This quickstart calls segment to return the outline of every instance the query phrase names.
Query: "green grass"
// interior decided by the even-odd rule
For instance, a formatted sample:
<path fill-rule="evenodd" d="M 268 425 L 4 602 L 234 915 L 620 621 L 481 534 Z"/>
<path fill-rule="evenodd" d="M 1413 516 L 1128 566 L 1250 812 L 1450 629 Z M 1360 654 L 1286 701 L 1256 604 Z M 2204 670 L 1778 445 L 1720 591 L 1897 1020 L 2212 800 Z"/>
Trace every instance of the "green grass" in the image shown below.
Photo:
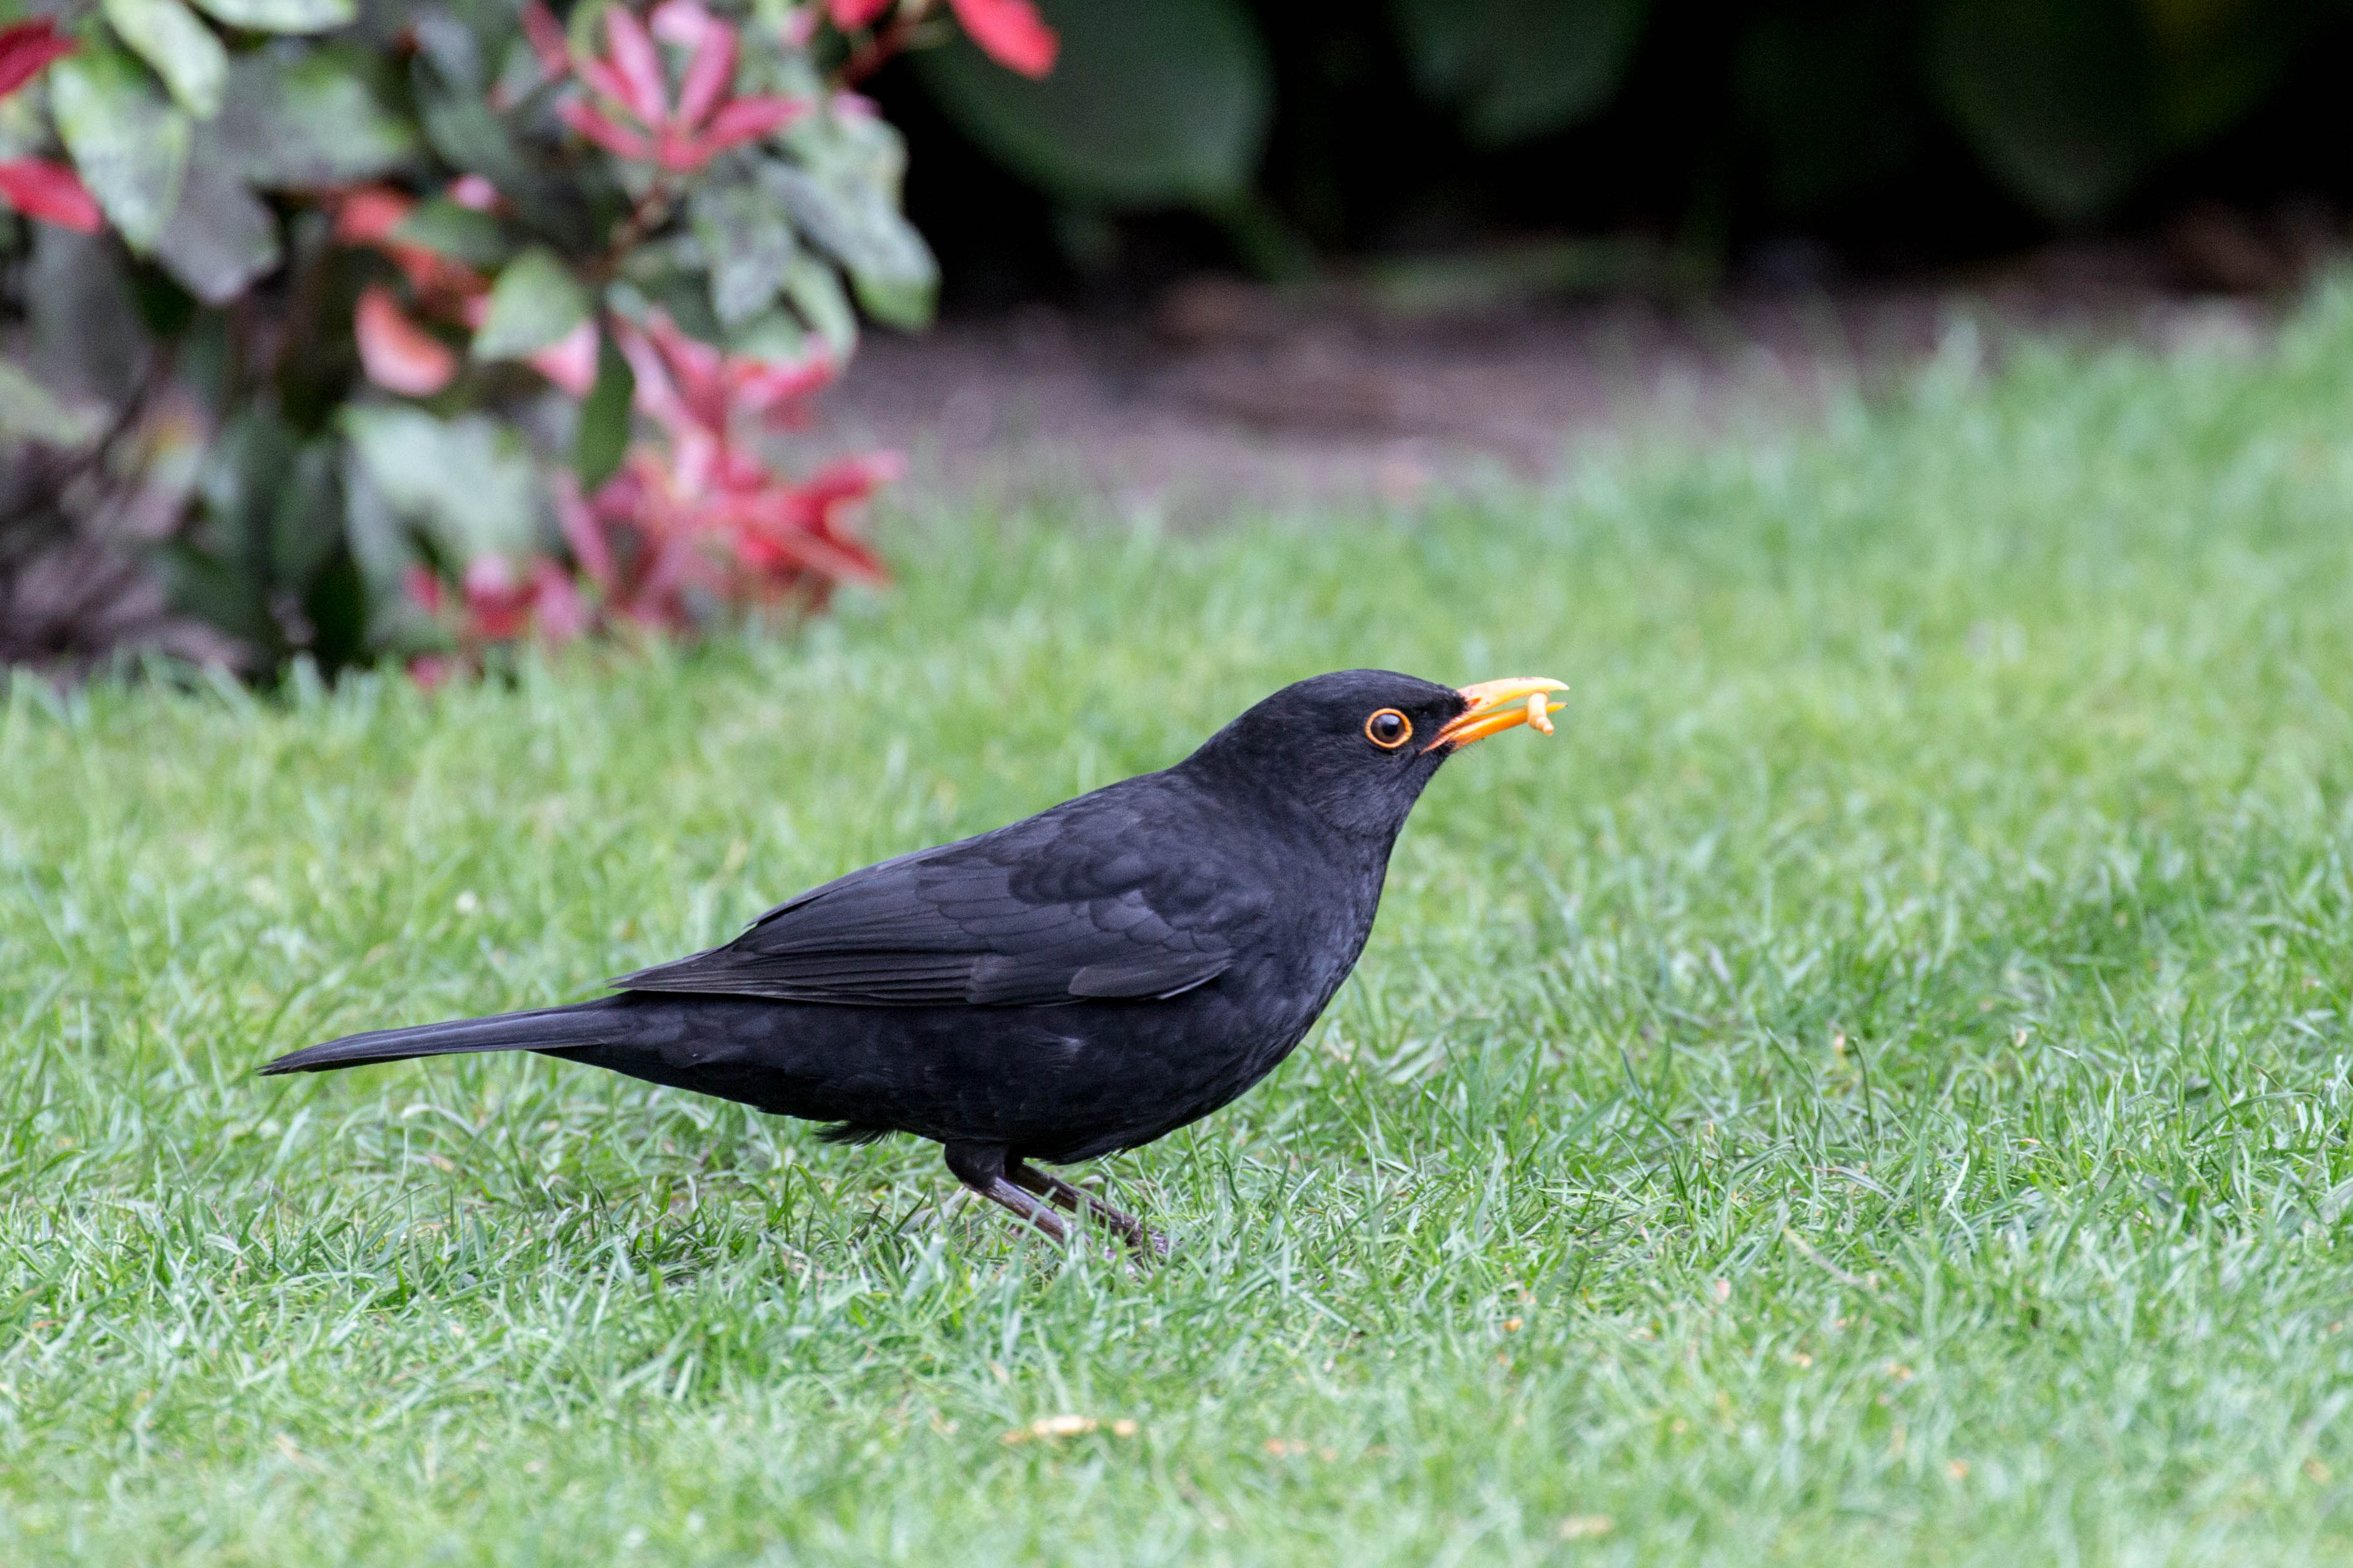
<path fill-rule="evenodd" d="M 951 513 L 899 523 L 903 586 L 789 641 L 568 662 L 427 698 L 395 678 L 263 703 L 229 689 L 13 688 L 0 741 L 0 1561 L 126 1563 L 874 1562 L 2326 1563 L 2353 1555 L 2353 292 L 2336 291 L 2260 356 L 2024 349 L 1989 379 L 1957 348 L 1903 391 L 1799 437 L 1597 457 L 1555 490 L 1451 502 L 1407 518 L 1274 520 L 1183 541 Z M 1406 833 L 1374 942 L 1324 1025 L 1271 1081 L 1209 1122 L 1095 1170 L 1179 1237 L 1176 1261 L 1140 1274 L 1103 1247 L 1061 1254 L 965 1205 L 928 1146 L 820 1147 L 806 1126 L 538 1059 L 473 1058 L 264 1082 L 256 1064 L 339 1031 L 585 996 L 605 976 L 723 938 L 765 902 L 871 858 L 982 828 L 1178 754 L 1281 681 L 1364 662 L 1455 679 L 1550 672 L 1575 686 L 1557 737 L 1506 736 L 1449 765 Z M 1099 1429 L 1009 1443 L 1007 1433 L 1067 1413 Z"/>

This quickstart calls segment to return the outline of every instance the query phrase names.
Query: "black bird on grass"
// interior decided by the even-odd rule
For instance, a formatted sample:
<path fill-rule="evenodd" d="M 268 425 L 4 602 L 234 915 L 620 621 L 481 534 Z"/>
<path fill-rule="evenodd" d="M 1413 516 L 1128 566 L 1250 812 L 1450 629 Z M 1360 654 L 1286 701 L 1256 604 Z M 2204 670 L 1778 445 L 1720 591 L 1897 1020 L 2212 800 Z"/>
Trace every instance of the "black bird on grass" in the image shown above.
<path fill-rule="evenodd" d="M 1225 1106 L 1271 1071 L 1301 1040 L 1354 966 L 1373 922 L 1393 844 L 1417 798 L 1447 757 L 1465 744 L 1526 721 L 1548 732 L 1552 679 L 1510 678 L 1456 689 L 1392 672 L 1356 670 L 1312 678 L 1264 699 L 1172 768 L 1121 782 L 994 831 L 860 869 L 776 906 L 728 945 L 619 978 L 617 994 L 576 1005 L 350 1036 L 272 1060 L 264 1073 L 312 1071 L 439 1055 L 523 1048 L 833 1125 L 824 1137 L 857 1143 L 903 1131 L 939 1142 L 957 1179 L 1059 1240 L 1066 1230 L 1049 1205 L 1089 1214 L 1139 1248 L 1166 1251 L 1144 1224 L 1040 1169 L 1140 1146 Z"/>

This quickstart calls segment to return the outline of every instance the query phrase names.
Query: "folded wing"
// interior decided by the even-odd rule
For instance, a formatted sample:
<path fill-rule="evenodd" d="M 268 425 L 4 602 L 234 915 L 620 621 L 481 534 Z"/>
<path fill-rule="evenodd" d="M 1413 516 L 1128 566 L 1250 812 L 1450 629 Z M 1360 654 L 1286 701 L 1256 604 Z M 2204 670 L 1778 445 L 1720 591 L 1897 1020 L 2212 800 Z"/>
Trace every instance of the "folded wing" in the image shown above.
<path fill-rule="evenodd" d="M 623 977 L 613 984 L 628 990 L 747 995 L 856 1005 L 1030 1005 L 1172 996 L 1208 982 L 1229 968 L 1264 904 L 1183 857 L 1150 854 L 1144 842 L 1171 832 L 1099 794 L 976 838 L 883 862 L 798 896 L 765 914 L 732 944 Z"/>

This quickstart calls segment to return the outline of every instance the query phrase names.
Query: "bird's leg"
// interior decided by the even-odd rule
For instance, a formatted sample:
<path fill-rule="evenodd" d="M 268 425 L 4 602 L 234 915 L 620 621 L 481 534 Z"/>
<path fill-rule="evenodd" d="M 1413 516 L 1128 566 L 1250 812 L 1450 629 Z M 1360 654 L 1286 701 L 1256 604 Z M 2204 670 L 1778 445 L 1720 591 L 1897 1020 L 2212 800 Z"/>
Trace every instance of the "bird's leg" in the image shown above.
<path fill-rule="evenodd" d="M 1143 1222 L 1053 1174 L 1015 1158 L 1006 1165 L 1006 1174 L 1012 1183 L 1074 1214 L 1082 1210 L 1120 1236 L 1130 1247 L 1156 1258 L 1166 1258 L 1169 1247 L 1165 1237 L 1148 1228 Z"/>
<path fill-rule="evenodd" d="M 947 1164 L 957 1179 L 973 1191 L 1008 1209 L 1057 1242 L 1068 1241 L 1067 1226 L 1051 1211 L 1006 1178 L 1006 1152 L 1003 1146 L 970 1143 L 949 1143 L 944 1147 Z"/>

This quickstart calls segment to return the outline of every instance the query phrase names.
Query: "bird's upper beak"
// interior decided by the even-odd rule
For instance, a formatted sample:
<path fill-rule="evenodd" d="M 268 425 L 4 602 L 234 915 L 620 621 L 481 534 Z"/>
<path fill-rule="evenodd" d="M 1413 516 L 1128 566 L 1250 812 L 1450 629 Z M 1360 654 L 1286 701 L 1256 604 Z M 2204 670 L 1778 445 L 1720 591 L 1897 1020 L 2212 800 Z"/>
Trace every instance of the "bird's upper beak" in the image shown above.
<path fill-rule="evenodd" d="M 1514 677 L 1479 682 L 1458 689 L 1467 707 L 1441 729 L 1426 751 L 1448 745 L 1457 748 L 1523 724 L 1531 724 L 1546 734 L 1553 731 L 1548 716 L 1563 705 L 1545 701 L 1545 693 L 1567 689 L 1564 683 L 1545 678 Z"/>

